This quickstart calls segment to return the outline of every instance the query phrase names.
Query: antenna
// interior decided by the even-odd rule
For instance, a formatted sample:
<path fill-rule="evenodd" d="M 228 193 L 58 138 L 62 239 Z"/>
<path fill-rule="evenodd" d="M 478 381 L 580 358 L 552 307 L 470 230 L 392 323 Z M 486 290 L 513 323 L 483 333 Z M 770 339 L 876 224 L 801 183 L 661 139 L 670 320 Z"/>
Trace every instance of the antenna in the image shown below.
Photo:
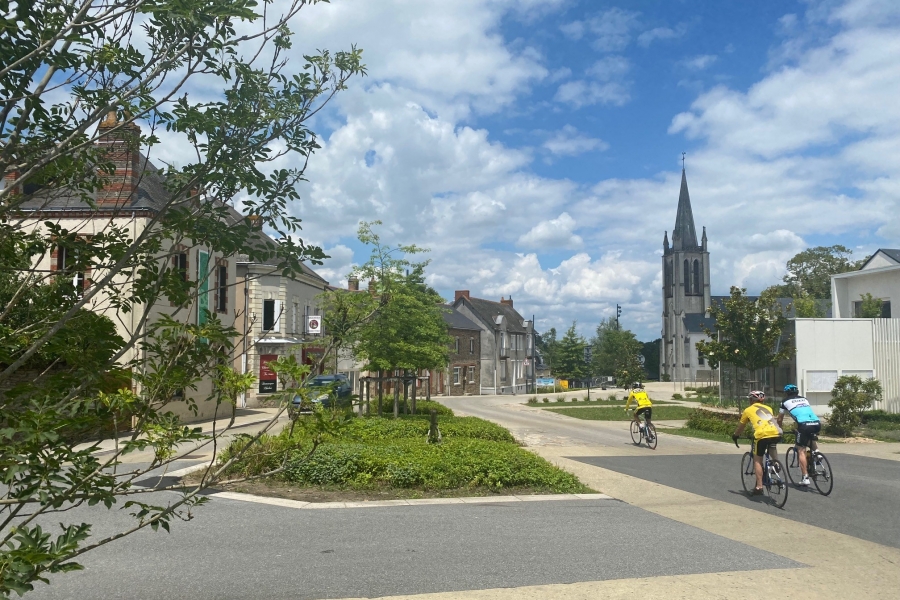
<path fill-rule="evenodd" d="M 682 152 L 682 157 L 683 167 L 683 171 L 685 167 L 685 157 L 686 153 L 684 152 Z"/>

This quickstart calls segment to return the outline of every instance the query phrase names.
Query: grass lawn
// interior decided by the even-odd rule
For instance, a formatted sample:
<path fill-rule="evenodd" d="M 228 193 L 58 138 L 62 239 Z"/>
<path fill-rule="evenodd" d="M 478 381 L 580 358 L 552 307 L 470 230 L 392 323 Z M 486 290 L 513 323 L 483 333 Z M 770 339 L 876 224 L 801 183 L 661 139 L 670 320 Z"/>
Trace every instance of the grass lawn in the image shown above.
<path fill-rule="evenodd" d="M 353 417 L 344 425 L 325 435 L 322 444 L 309 456 L 313 432 L 308 427 L 298 426 L 292 434 L 287 430 L 278 435 L 264 436 L 230 469 L 227 478 L 252 477 L 284 465 L 284 469 L 261 486 L 251 483 L 229 485 L 228 489 L 249 491 L 253 493 L 302 499 L 348 500 L 464 496 L 503 494 L 592 493 L 574 475 L 519 447 L 509 431 L 495 424 L 473 417 L 458 417 L 446 414 L 438 418 L 443 441 L 437 445 L 426 442 L 430 419 L 425 416 L 406 416 L 396 419 L 381 417 Z M 245 442 L 236 439 L 218 459 L 225 462 Z M 311 417 L 301 417 L 301 424 L 314 422 Z"/>
<path fill-rule="evenodd" d="M 622 407 L 605 407 L 571 408 L 547 408 L 549 411 L 580 419 L 591 420 L 618 421 L 628 421 L 632 419 L 632 411 L 625 412 Z M 654 403 L 653 412 L 653 420 L 681 420 L 686 419 L 694 409 L 682 406 L 658 406 Z"/>
<path fill-rule="evenodd" d="M 585 407 L 590 406 L 615 407 L 624 408 L 626 400 L 618 399 L 614 401 L 604 400 L 598 400 L 584 401 L 580 399 L 577 401 L 571 401 L 559 402 L 553 398 L 547 404 L 540 400 L 536 403 L 532 402 L 525 402 L 527 406 L 546 408 L 561 408 L 568 405 Z M 662 405 L 671 405 L 676 403 L 665 401 L 657 401 L 653 400 L 653 406 Z"/>

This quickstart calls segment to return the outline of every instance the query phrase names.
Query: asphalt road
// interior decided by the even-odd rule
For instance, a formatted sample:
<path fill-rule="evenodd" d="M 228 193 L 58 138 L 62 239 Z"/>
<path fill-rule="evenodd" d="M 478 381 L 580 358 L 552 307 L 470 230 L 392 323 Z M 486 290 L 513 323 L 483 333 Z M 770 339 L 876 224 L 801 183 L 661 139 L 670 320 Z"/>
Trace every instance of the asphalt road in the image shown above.
<path fill-rule="evenodd" d="M 577 457 L 573 459 L 710 498 L 744 506 L 826 529 L 882 544 L 900 548 L 900 465 L 895 461 L 827 452 L 827 444 L 823 449 L 829 459 L 835 476 L 834 491 L 827 497 L 821 495 L 813 488 L 791 487 L 785 507 L 781 510 L 775 509 L 761 497 L 751 499 L 744 493 L 740 477 L 740 453 L 736 449 L 734 455 L 712 454 L 708 455 L 666 456 Z"/>
<path fill-rule="evenodd" d="M 29 598 L 40 599 L 84 598 L 197 599 L 306 599 L 364 597 L 713 572 L 803 567 L 790 560 L 613 500 L 591 500 L 313 510 L 297 510 L 216 498 L 198 510 L 192 523 L 175 523 L 171 534 L 144 531 L 83 556 L 84 571 L 51 577 L 52 585 L 39 587 Z M 127 515 L 115 512 L 104 516 L 103 531 L 126 524 Z M 68 516 L 100 522 L 97 515 L 83 511 Z"/>

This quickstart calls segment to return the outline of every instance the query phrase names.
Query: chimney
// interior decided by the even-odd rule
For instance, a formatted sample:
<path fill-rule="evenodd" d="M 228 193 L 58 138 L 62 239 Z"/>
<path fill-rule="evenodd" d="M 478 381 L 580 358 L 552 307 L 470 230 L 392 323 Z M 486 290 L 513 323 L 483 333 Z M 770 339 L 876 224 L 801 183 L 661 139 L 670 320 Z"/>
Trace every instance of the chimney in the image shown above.
<path fill-rule="evenodd" d="M 457 290 L 456 289 L 455 294 L 454 302 L 458 301 L 460 298 L 464 298 L 469 299 L 470 297 L 470 291 L 468 290 Z"/>
<path fill-rule="evenodd" d="M 263 227 L 263 220 L 260 215 L 255 215 L 251 214 L 246 217 L 246 219 L 249 224 L 251 229 L 257 231 L 261 231 Z"/>
<path fill-rule="evenodd" d="M 501 297 L 500 303 L 508 306 L 513 307 L 513 300 L 511 296 L 510 295 L 509 299 L 505 299 Z"/>
<path fill-rule="evenodd" d="M 122 206 L 132 200 L 137 189 L 140 175 L 140 127 L 133 123 L 123 124 L 118 120 L 117 111 L 110 111 L 97 128 L 99 134 L 97 145 L 104 151 L 103 159 L 114 164 L 115 168 L 114 173 L 103 173 L 107 179 L 102 188 L 98 191 L 97 202 L 101 204 Z"/>
<path fill-rule="evenodd" d="M 355 276 L 350 276 L 348 280 L 348 291 L 359 291 L 359 279 Z"/>

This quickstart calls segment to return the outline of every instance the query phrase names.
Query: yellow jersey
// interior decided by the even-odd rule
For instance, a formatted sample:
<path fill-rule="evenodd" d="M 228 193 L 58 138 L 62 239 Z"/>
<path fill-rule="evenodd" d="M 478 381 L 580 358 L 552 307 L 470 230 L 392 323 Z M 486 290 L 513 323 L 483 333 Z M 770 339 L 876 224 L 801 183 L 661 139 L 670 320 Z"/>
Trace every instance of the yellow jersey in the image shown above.
<path fill-rule="evenodd" d="M 742 412 L 740 423 L 745 424 L 749 422 L 753 427 L 755 440 L 767 438 L 778 437 L 782 435 L 782 430 L 778 425 L 775 417 L 770 407 L 762 403 L 754 403 Z"/>
<path fill-rule="evenodd" d="M 628 409 L 633 401 L 635 401 L 638 409 L 643 408 L 651 407 L 652 403 L 649 398 L 646 392 L 642 390 L 636 392 L 632 390 L 628 397 L 625 409 Z"/>

